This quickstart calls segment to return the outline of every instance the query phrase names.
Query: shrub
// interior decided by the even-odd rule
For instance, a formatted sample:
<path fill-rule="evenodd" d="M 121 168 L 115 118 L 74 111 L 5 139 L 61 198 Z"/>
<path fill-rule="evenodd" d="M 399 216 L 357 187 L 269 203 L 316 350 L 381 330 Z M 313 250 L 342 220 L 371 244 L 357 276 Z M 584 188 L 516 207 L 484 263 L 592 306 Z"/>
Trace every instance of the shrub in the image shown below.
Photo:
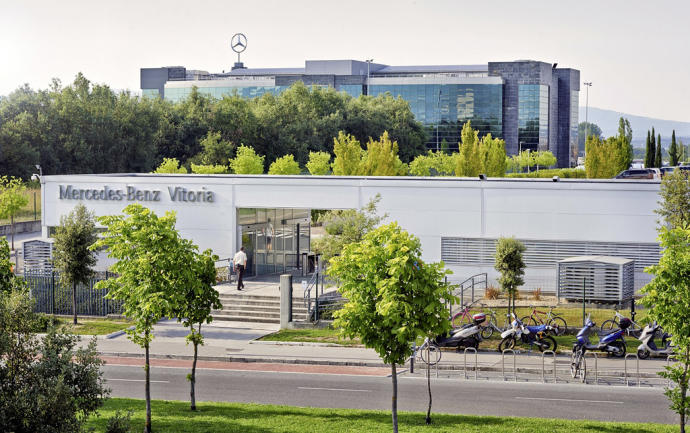
<path fill-rule="evenodd" d="M 585 170 L 574 168 L 565 168 L 561 169 L 550 169 L 535 171 L 528 173 L 511 173 L 506 175 L 506 177 L 513 178 L 552 178 L 553 176 L 557 176 L 561 178 L 586 178 L 586 174 Z"/>
<path fill-rule="evenodd" d="M 484 297 L 485 299 L 494 300 L 499 298 L 501 292 L 498 288 L 491 286 L 490 286 L 485 290 Z"/>
<path fill-rule="evenodd" d="M 108 422 L 106 428 L 105 433 L 131 433 L 131 416 L 133 412 L 129 411 L 125 414 L 118 410 L 114 416 L 108 419 Z"/>
<path fill-rule="evenodd" d="M 541 300 L 542 290 L 541 288 L 538 288 L 531 291 L 532 297 L 532 299 L 537 301 Z"/>

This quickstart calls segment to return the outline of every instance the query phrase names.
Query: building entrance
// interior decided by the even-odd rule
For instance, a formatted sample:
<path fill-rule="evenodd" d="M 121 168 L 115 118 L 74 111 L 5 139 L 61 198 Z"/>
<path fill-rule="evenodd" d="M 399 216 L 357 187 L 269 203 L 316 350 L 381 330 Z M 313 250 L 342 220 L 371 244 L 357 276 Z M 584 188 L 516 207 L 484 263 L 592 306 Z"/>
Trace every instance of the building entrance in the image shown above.
<path fill-rule="evenodd" d="M 310 249 L 310 233 L 311 213 L 310 209 L 286 209 L 244 208 L 238 210 L 238 236 L 247 255 L 247 265 L 246 272 L 248 276 L 280 273 L 301 267 L 300 260 L 302 253 L 308 253 Z"/>

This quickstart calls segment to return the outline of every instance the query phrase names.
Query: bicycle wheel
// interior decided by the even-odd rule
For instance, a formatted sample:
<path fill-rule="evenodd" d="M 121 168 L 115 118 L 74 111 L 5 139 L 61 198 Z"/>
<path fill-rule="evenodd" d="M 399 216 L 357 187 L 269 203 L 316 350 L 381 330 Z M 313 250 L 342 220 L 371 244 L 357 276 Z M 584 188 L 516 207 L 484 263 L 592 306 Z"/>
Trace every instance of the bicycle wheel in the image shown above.
<path fill-rule="evenodd" d="M 540 340 L 537 345 L 540 351 L 543 352 L 550 350 L 551 351 L 556 352 L 557 347 L 557 343 L 555 339 L 551 336 L 549 335 L 544 335 Z"/>
<path fill-rule="evenodd" d="M 536 326 L 537 324 L 537 322 L 533 316 L 526 316 L 520 319 L 520 320 L 524 325 L 529 326 Z"/>
<path fill-rule="evenodd" d="M 451 320 L 452 326 L 454 328 L 458 328 L 468 323 L 469 323 L 469 315 L 462 312 L 459 312 L 454 315 Z"/>
<path fill-rule="evenodd" d="M 561 317 L 553 317 L 548 323 L 548 325 L 554 328 L 554 333 L 558 336 L 562 335 L 566 332 L 567 328 L 567 324 L 565 320 Z"/>
<path fill-rule="evenodd" d="M 508 336 L 503 339 L 499 344 L 498 349 L 499 352 L 503 352 L 505 350 L 513 349 L 515 345 L 515 337 L 513 336 Z"/>
<path fill-rule="evenodd" d="M 584 357 L 584 352 L 581 350 L 576 350 L 573 354 L 571 360 L 571 375 L 573 379 L 579 378 L 581 382 L 585 383 L 586 379 L 586 361 Z"/>
<path fill-rule="evenodd" d="M 489 339 L 493 334 L 495 326 L 496 328 L 495 320 L 492 316 L 488 323 L 483 326 L 481 330 L 481 337 L 484 339 Z"/>
<path fill-rule="evenodd" d="M 430 365 L 434 365 L 438 363 L 441 357 L 441 353 L 440 349 L 437 345 L 433 344 L 429 344 L 428 349 L 426 348 L 421 349 L 420 355 L 423 362 Z"/>
<path fill-rule="evenodd" d="M 614 319 L 610 319 L 605 321 L 604 321 L 601 326 L 601 330 L 604 331 L 608 331 L 613 330 L 613 329 L 618 327 L 618 322 Z"/>

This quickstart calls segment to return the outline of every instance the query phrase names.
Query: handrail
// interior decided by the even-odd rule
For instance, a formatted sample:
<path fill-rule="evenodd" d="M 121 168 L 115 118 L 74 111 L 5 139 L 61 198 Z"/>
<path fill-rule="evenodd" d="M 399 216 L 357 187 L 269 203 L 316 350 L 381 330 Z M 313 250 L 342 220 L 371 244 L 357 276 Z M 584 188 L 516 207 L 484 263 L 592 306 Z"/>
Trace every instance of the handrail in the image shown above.
<path fill-rule="evenodd" d="M 471 289 L 471 303 L 475 303 L 475 287 L 479 286 L 481 288 L 482 283 L 485 290 L 486 290 L 488 282 L 488 273 L 478 273 L 480 274 L 475 274 L 458 284 L 456 290 L 452 291 L 454 296 L 460 296 L 461 300 L 460 304 L 463 308 L 465 304 L 464 297 L 466 291 Z M 452 304 L 451 306 L 451 316 L 452 314 Z"/>

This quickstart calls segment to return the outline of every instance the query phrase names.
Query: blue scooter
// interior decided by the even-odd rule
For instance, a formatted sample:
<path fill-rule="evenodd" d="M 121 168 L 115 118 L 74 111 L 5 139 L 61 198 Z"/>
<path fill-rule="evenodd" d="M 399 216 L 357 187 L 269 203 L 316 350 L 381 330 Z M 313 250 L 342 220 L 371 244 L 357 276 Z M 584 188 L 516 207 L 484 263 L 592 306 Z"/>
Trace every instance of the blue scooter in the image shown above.
<path fill-rule="evenodd" d="M 571 363 L 571 374 L 573 378 L 580 376 L 584 380 L 586 373 L 584 365 L 584 356 L 586 351 L 602 351 L 617 357 L 624 357 L 626 353 L 626 344 L 624 338 L 625 330 L 633 324 L 629 318 L 622 318 L 619 323 L 619 329 L 606 333 L 599 333 L 599 341 L 596 345 L 590 342 L 589 338 L 596 325 L 588 315 L 585 321 L 585 326 L 578 332 L 573 348 Z"/>

